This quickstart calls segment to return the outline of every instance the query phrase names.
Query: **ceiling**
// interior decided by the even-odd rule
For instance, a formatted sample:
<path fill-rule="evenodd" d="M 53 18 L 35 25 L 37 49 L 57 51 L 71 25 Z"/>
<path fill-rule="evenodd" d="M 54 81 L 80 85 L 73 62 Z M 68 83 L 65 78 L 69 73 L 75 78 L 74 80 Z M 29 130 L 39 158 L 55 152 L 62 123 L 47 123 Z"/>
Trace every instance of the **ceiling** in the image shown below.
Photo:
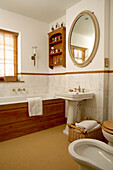
<path fill-rule="evenodd" d="M 19 14 L 38 20 L 48 23 L 50 23 L 55 20 L 65 15 L 66 13 L 66 9 L 70 8 L 72 6 L 77 3 L 81 1 L 82 0 L 0 0 L 0 8 L 3 9 L 11 11 L 16 13 Z"/>

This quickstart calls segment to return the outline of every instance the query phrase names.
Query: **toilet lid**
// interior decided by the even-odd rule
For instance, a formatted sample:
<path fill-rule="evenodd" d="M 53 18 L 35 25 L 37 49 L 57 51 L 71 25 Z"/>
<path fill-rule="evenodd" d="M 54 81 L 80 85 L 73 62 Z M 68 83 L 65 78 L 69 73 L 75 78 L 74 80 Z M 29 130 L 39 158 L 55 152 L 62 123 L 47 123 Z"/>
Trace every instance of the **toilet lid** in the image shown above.
<path fill-rule="evenodd" d="M 113 134 L 113 120 L 107 120 L 109 121 L 104 121 L 102 127 L 104 131 L 105 129 L 105 131 Z"/>

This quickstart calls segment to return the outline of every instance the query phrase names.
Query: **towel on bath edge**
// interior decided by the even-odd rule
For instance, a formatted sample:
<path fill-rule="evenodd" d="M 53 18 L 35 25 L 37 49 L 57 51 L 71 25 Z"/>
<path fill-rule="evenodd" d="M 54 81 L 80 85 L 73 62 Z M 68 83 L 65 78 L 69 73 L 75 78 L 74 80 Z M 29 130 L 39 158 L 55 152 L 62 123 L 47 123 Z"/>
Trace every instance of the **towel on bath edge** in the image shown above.
<path fill-rule="evenodd" d="M 33 116 L 42 115 L 43 114 L 42 111 L 42 99 L 39 97 L 35 97 L 37 98 L 28 98 L 28 108 L 29 116 Z"/>
<path fill-rule="evenodd" d="M 75 127 L 76 126 L 87 131 L 92 129 L 98 125 L 98 123 L 94 120 L 85 120 L 79 123 L 75 123 Z"/>

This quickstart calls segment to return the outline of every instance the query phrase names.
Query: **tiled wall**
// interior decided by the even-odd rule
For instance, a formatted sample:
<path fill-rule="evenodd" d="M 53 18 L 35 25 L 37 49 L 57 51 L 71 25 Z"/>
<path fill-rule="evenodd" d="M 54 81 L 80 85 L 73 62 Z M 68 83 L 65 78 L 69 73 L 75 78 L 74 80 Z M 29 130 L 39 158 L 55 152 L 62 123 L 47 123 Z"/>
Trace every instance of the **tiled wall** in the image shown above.
<path fill-rule="evenodd" d="M 108 104 L 108 117 L 109 121 L 111 118 L 113 121 L 113 73 L 112 73 L 110 74 L 109 75 L 109 91 Z"/>
<path fill-rule="evenodd" d="M 20 80 L 24 81 L 24 83 L 0 83 L 0 97 L 15 96 L 34 95 L 32 94 L 43 94 L 48 93 L 49 86 L 49 82 L 47 81 L 49 81 L 48 76 L 40 75 L 22 75 L 21 77 L 20 75 Z M 21 89 L 25 88 L 25 91 L 18 91 L 18 88 L 22 88 Z M 13 91 L 14 88 L 17 91 Z"/>
<path fill-rule="evenodd" d="M 84 101 L 80 103 L 80 106 L 82 114 L 82 118 L 89 117 L 91 117 L 100 120 L 105 120 L 107 116 L 107 112 L 108 114 L 108 118 L 111 119 L 112 113 L 112 109 L 113 83 L 113 74 L 101 73 L 88 73 L 83 74 L 77 74 L 57 75 L 22 75 L 20 76 L 20 80 L 24 81 L 24 83 L 0 83 L 0 88 L 1 94 L 0 92 L 0 97 L 13 96 L 20 96 L 38 94 L 46 94 L 48 93 L 53 94 L 56 92 L 65 92 L 69 90 L 70 88 L 72 89 L 76 88 L 80 85 L 81 88 L 85 88 L 86 93 L 87 91 L 92 92 L 94 93 L 94 97 L 93 99 Z M 24 88 L 27 90 L 19 92 L 17 88 Z M 109 99 L 108 96 L 108 86 L 109 84 Z M 108 84 L 108 75 L 109 77 L 110 83 Z M 13 91 L 14 88 L 17 91 Z M 109 102 L 109 108 L 108 105 L 108 100 Z"/>
<path fill-rule="evenodd" d="M 89 117 L 91 117 L 99 120 L 103 120 L 104 118 L 104 111 L 106 110 L 107 104 L 104 104 L 104 97 L 103 97 L 106 93 L 106 91 L 104 89 L 104 73 L 92 73 L 88 74 L 75 74 L 63 75 L 49 76 L 49 93 L 61 92 L 68 91 L 71 87 L 71 89 L 78 88 L 79 84 L 81 88 L 85 88 L 85 91 L 93 92 L 94 94 L 94 98 L 91 100 L 87 100 L 80 103 L 80 106 L 82 114 L 82 118 Z"/>

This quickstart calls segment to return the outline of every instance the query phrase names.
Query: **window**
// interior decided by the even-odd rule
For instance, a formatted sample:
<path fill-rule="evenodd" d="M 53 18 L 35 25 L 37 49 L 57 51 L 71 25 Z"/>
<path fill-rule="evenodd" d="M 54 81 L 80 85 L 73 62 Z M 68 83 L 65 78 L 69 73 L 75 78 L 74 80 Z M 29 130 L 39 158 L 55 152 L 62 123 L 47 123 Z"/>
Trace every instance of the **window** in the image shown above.
<path fill-rule="evenodd" d="M 17 47 L 18 37 L 18 33 L 16 33 L 8 31 L 2 30 L 0 28 L 0 77 L 3 78 L 6 76 L 16 76 L 17 78 L 17 72 L 18 68 L 17 61 L 18 48 Z"/>
<path fill-rule="evenodd" d="M 73 55 L 75 60 L 80 63 L 83 63 L 85 60 L 85 54 L 87 50 L 86 48 L 79 47 L 71 45 L 72 55 Z"/>

